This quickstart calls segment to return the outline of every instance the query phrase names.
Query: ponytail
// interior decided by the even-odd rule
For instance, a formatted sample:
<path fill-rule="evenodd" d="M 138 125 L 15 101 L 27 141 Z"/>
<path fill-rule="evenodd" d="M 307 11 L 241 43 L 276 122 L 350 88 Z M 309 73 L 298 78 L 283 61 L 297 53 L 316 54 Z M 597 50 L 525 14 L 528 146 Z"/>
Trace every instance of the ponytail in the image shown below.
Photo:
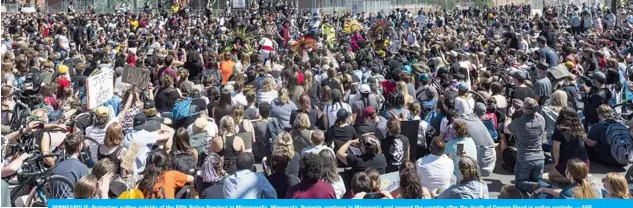
<path fill-rule="evenodd" d="M 582 180 L 578 180 L 574 179 L 574 180 L 579 181 L 576 190 L 574 190 L 574 198 L 577 199 L 593 199 L 597 198 L 597 195 L 594 188 L 592 183 L 588 180 L 584 179 Z"/>

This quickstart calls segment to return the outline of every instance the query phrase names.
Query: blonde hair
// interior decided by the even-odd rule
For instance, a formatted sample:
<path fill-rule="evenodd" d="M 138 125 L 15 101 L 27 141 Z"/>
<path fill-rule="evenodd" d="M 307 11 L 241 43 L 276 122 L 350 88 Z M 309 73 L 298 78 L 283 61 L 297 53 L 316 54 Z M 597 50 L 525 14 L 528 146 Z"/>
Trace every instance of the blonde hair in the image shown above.
<path fill-rule="evenodd" d="M 308 92 L 312 86 L 313 80 L 314 80 L 313 75 L 314 77 L 312 70 L 310 69 L 306 69 L 308 70 L 305 70 L 303 74 L 304 74 L 304 78 L 303 87 L 306 92 Z"/>
<path fill-rule="evenodd" d="M 606 119 L 610 119 L 614 118 L 613 111 L 608 105 L 604 104 L 602 105 L 600 105 L 597 110 L 598 115 L 599 115 Z"/>
<path fill-rule="evenodd" d="M 116 122 L 108 126 L 107 130 L 105 135 L 104 144 L 109 147 L 114 147 L 122 144 L 123 138 L 122 126 L 120 123 Z"/>
<path fill-rule="evenodd" d="M 280 99 L 282 103 L 287 104 L 290 102 L 289 93 L 288 89 L 284 87 L 285 88 L 283 88 L 278 92 L 279 98 Z"/>
<path fill-rule="evenodd" d="M 477 181 L 481 181 L 478 171 L 477 161 L 473 158 L 469 156 L 463 156 L 458 163 L 458 167 L 460 172 L 462 176 L 462 181 L 461 179 L 460 183 L 465 183 L 476 180 Z"/>
<path fill-rule="evenodd" d="M 294 151 L 294 147 L 292 138 L 289 132 L 282 132 L 281 134 L 277 136 L 277 139 L 274 145 L 273 150 L 279 149 L 280 150 L 291 159 L 292 159 L 295 153 Z"/>
<path fill-rule="evenodd" d="M 455 135 L 458 137 L 463 138 L 469 137 L 468 136 L 468 128 L 465 122 L 461 121 L 456 121 L 454 124 Z"/>
<path fill-rule="evenodd" d="M 92 174 L 90 174 L 85 176 L 78 180 L 75 186 L 74 191 L 74 195 L 75 199 L 90 199 L 97 195 L 98 187 L 98 180 L 96 176 Z"/>
<path fill-rule="evenodd" d="M 397 91 L 406 96 L 407 94 L 408 96 L 408 91 L 407 84 L 403 81 L 398 81 L 397 84 Z"/>
<path fill-rule="evenodd" d="M 262 85 L 262 91 L 266 92 L 270 91 L 274 89 L 275 82 L 273 78 L 271 77 L 265 77 L 265 78 Z"/>
<path fill-rule="evenodd" d="M 551 106 L 560 107 L 562 108 L 563 107 L 567 106 L 567 99 L 568 101 L 567 93 L 562 90 L 557 90 L 552 93 L 551 100 Z"/>
<path fill-rule="evenodd" d="M 597 194 L 594 189 L 591 181 L 587 180 L 589 173 L 589 169 L 583 160 L 573 159 L 568 162 L 567 166 L 567 170 L 569 174 L 570 180 L 578 184 L 573 192 L 575 199 L 593 199 L 597 198 Z"/>
<path fill-rule="evenodd" d="M 617 173 L 611 172 L 606 175 L 606 176 L 603 183 L 604 183 L 608 193 L 611 197 L 619 197 L 624 199 L 628 198 L 629 193 L 627 181 L 625 177 Z"/>
<path fill-rule="evenodd" d="M 236 125 L 234 120 L 233 118 L 229 116 L 224 116 L 220 121 L 220 132 L 222 136 L 223 137 L 224 137 L 229 133 L 234 134 L 236 133 L 235 129 Z"/>
<path fill-rule="evenodd" d="M 244 107 L 240 105 L 237 105 L 233 107 L 233 116 L 234 122 L 239 124 L 243 119 L 244 111 Z"/>
<path fill-rule="evenodd" d="M 297 128 L 301 128 L 306 129 L 310 127 L 310 123 L 309 116 L 305 113 L 298 113 L 295 120 L 293 124 L 293 127 Z"/>

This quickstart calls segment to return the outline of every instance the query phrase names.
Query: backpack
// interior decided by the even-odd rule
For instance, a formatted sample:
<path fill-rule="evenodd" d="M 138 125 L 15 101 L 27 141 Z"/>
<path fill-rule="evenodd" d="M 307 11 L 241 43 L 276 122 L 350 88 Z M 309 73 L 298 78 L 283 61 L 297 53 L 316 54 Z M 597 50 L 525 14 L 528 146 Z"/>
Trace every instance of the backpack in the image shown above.
<path fill-rule="evenodd" d="M 172 163 L 172 168 L 188 175 L 195 175 L 197 166 L 197 159 L 191 153 L 187 152 L 174 151 L 173 150 L 171 159 Z"/>
<path fill-rule="evenodd" d="M 495 119 L 493 119 L 493 116 L 497 116 L 493 113 L 491 114 L 486 114 L 482 120 L 483 124 L 485 125 L 491 136 L 494 141 L 498 141 L 499 137 L 499 135 L 496 128 L 495 127 Z"/>
<path fill-rule="evenodd" d="M 622 165 L 626 165 L 633 162 L 633 146 L 632 137 L 626 126 L 613 120 L 606 120 L 608 121 L 603 121 L 606 126 L 607 124 L 606 137 L 606 144 L 609 145 L 611 154 L 613 158 L 617 163 Z"/>
<path fill-rule="evenodd" d="M 184 119 L 188 118 L 193 115 L 191 107 L 191 103 L 193 99 L 194 98 L 188 97 L 181 100 L 177 101 L 172 112 L 173 120 L 175 121 Z"/>
<path fill-rule="evenodd" d="M 204 153 L 206 154 L 208 149 L 207 147 L 209 143 L 208 136 L 206 132 L 201 132 L 203 133 L 199 133 L 189 136 L 189 140 L 191 147 L 191 148 L 195 149 L 198 153 L 200 156 L 203 152 Z"/>
<path fill-rule="evenodd" d="M 29 73 L 25 78 L 25 80 L 21 83 L 21 87 L 24 91 L 25 96 L 26 95 L 31 95 L 36 94 L 40 92 L 40 88 L 42 84 L 42 81 L 39 73 Z"/>
<path fill-rule="evenodd" d="M 267 124 L 267 129 L 266 134 L 269 139 L 268 145 L 270 150 L 272 151 L 272 145 L 276 140 L 277 136 L 284 132 L 284 130 L 279 120 L 278 119 L 273 117 L 274 118 L 270 118 L 270 120 Z"/>

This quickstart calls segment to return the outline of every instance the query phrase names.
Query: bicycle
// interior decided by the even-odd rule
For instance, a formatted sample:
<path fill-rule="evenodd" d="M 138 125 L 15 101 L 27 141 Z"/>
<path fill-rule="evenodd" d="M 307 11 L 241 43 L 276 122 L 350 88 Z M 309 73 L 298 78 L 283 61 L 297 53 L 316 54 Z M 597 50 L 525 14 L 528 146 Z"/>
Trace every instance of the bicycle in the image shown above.
<path fill-rule="evenodd" d="M 18 178 L 18 184 L 7 181 L 10 185 L 18 185 L 11 190 L 11 203 L 13 206 L 17 206 L 15 203 L 17 199 L 27 193 L 27 198 L 22 206 L 31 207 L 31 206 L 42 207 L 47 205 L 49 199 L 62 199 L 71 198 L 74 190 L 74 184 L 68 179 L 62 176 L 56 175 L 51 175 L 52 170 L 56 167 L 62 155 L 60 154 L 41 154 L 34 156 L 32 156 L 24 162 L 23 169 L 17 172 Z M 56 165 L 51 168 L 46 168 L 43 159 L 49 157 L 57 157 Z"/>

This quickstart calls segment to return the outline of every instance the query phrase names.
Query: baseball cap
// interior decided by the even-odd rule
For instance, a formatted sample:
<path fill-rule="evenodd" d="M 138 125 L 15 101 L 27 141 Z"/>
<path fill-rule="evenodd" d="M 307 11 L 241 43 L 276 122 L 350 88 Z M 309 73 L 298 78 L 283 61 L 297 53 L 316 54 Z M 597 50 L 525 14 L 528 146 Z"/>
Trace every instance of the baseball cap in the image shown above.
<path fill-rule="evenodd" d="M 144 128 L 147 121 L 147 117 L 146 116 L 143 112 L 140 112 L 134 116 L 133 121 L 133 129 L 136 130 L 141 130 Z"/>
<path fill-rule="evenodd" d="M 340 109 L 337 113 L 337 117 L 336 122 L 342 121 L 350 117 L 350 115 L 348 111 L 344 109 Z"/>
<path fill-rule="evenodd" d="M 522 82 L 523 81 L 529 78 L 528 77 L 528 76 L 526 72 L 522 71 L 515 71 L 512 75 L 512 77 Z"/>
<path fill-rule="evenodd" d="M 463 91 L 468 91 L 469 89 L 468 84 L 463 82 L 460 82 L 458 85 L 458 90 Z"/>
<path fill-rule="evenodd" d="M 602 82 L 606 81 L 606 76 L 603 72 L 597 71 L 593 73 L 590 76 L 590 77 L 592 80 L 596 80 L 600 82 Z"/>
<path fill-rule="evenodd" d="M 359 88 L 360 93 L 367 94 L 371 92 L 371 89 L 369 85 L 367 84 L 361 84 Z"/>
<path fill-rule="evenodd" d="M 366 119 L 371 117 L 375 115 L 376 113 L 375 109 L 373 107 L 369 106 L 367 107 L 365 107 L 362 112 L 361 117 L 362 119 Z"/>
<path fill-rule="evenodd" d="M 99 106 L 101 107 L 97 107 L 94 112 L 96 113 L 94 114 L 100 117 L 105 117 L 109 115 L 109 110 L 108 108 L 104 106 Z"/>

